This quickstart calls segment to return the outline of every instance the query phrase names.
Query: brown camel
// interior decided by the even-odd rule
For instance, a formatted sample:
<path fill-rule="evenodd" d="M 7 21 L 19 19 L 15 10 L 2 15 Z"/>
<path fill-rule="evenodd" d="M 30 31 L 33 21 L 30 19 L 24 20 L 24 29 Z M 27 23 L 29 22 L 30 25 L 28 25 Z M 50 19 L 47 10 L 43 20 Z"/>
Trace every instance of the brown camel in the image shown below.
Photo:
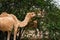
<path fill-rule="evenodd" d="M 15 15 L 6 13 L 7 12 L 3 12 L 0 16 L 0 30 L 4 32 L 7 31 L 8 33 L 7 40 L 9 40 L 12 29 L 14 28 L 14 40 L 16 40 L 16 36 L 18 27 L 22 27 L 26 26 L 31 19 L 31 18 L 35 16 L 34 12 L 31 12 L 27 13 L 26 17 L 25 17 L 24 21 L 19 21 Z"/>

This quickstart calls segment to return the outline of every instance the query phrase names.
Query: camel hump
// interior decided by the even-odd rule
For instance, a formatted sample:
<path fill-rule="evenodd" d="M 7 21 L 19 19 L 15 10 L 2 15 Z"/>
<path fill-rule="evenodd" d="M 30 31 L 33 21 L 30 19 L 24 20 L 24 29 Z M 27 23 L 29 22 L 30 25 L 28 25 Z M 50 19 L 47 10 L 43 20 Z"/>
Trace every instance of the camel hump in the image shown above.
<path fill-rule="evenodd" d="M 2 12 L 0 16 L 1 17 L 6 17 L 10 15 L 6 12 Z"/>

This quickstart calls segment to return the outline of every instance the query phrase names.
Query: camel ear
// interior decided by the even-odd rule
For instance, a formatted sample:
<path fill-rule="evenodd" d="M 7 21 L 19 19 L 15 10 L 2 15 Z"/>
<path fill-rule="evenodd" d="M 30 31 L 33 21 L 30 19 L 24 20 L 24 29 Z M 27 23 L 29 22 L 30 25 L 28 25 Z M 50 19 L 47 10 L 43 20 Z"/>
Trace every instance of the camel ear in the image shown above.
<path fill-rule="evenodd" d="M 29 19 L 30 17 L 30 13 L 27 13 L 27 15 L 26 15 Z"/>
<path fill-rule="evenodd" d="M 31 18 L 31 14 L 30 13 L 28 17 Z"/>

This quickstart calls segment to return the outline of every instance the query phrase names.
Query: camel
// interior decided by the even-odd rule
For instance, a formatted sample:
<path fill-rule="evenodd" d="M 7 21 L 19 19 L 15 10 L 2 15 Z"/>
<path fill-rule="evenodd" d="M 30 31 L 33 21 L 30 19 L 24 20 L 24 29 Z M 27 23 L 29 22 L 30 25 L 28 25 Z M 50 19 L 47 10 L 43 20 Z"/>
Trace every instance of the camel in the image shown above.
<path fill-rule="evenodd" d="M 34 14 L 36 13 L 32 12 L 27 13 L 26 17 L 25 17 L 24 21 L 19 21 L 16 16 L 12 14 L 8 14 L 7 12 L 3 12 L 0 16 L 0 30 L 4 32 L 7 31 L 8 33 L 7 40 L 11 39 L 10 38 L 10 35 L 13 28 L 14 28 L 14 40 L 16 40 L 16 36 L 18 27 L 25 27 L 31 19 L 32 18 L 36 15 Z"/>

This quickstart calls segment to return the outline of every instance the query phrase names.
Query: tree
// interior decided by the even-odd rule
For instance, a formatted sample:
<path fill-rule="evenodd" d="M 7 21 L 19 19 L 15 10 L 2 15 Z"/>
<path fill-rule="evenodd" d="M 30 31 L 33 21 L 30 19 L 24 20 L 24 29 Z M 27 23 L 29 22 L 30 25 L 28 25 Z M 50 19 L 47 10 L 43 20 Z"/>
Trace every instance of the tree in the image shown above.
<path fill-rule="evenodd" d="M 46 34 L 45 33 L 48 32 L 48 35 L 50 40 L 59 40 L 59 37 L 60 37 L 60 31 L 59 31 L 60 30 L 60 9 L 57 8 L 56 5 L 53 3 L 53 0 L 0 0 L 0 13 L 4 11 L 7 11 L 8 13 L 12 13 L 18 17 L 18 19 L 22 21 L 23 20 L 27 12 L 34 11 L 37 12 L 37 15 L 39 11 L 41 11 L 42 16 L 44 16 L 44 17 L 38 17 L 38 16 L 36 16 L 35 18 L 33 18 L 33 20 L 37 20 L 38 21 L 38 24 L 37 25 L 39 26 L 37 27 L 39 30 L 42 31 L 43 38 L 41 38 L 45 40 L 44 38 L 46 37 L 44 37 Z M 21 19 L 19 19 L 20 17 Z M 44 13 L 43 12 L 44 12 Z M 43 14 L 42 13 L 43 13 Z"/>

